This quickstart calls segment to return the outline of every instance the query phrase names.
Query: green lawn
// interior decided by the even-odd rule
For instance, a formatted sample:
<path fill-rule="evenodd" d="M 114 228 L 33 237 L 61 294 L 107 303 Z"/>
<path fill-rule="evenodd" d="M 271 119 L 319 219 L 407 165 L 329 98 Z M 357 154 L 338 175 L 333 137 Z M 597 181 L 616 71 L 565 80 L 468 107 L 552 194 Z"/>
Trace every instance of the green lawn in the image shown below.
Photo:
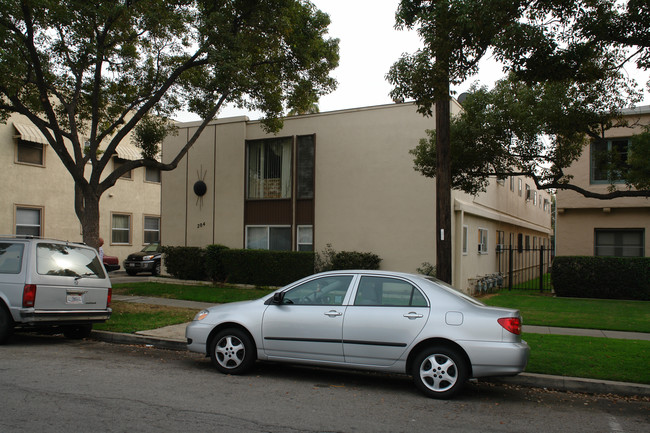
<path fill-rule="evenodd" d="M 190 322 L 199 310 L 134 303 L 114 301 L 112 305 L 113 312 L 109 321 L 102 323 L 93 325 L 93 329 L 124 333 L 132 333 L 139 331 L 153 329 L 175 324 Z"/>
<path fill-rule="evenodd" d="M 480 298 L 478 299 L 488 305 L 519 309 L 525 325 L 537 325 L 576 328 L 597 329 L 640 332 L 650 333 L 650 302 L 642 301 L 611 300 L 570 298 L 559 298 L 537 292 L 518 290 L 509 291 L 503 290 L 496 294 Z"/>
<path fill-rule="evenodd" d="M 525 372 L 628 382 L 650 384 L 650 371 L 647 367 L 650 359 L 650 341 L 634 340 L 624 340 L 556 335 L 546 335 L 525 333 L 522 338 L 531 346 L 531 356 Z"/>

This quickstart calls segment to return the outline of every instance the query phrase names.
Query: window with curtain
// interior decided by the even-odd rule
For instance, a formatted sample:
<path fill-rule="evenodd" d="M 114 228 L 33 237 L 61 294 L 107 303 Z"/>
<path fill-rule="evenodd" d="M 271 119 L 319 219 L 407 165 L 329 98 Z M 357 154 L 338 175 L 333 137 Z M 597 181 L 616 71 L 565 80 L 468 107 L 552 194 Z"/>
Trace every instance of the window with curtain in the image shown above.
<path fill-rule="evenodd" d="M 247 143 L 248 181 L 248 199 L 265 199 L 290 198 L 292 183 L 291 175 L 292 169 L 292 138 L 280 138 L 251 141 Z"/>
<path fill-rule="evenodd" d="M 41 236 L 41 208 L 33 208 L 17 207 L 15 217 L 16 225 L 15 230 L 17 235 L 22 235 Z"/>
<path fill-rule="evenodd" d="M 144 216 L 144 243 L 147 244 L 160 242 L 160 218 L 158 217 Z"/>
<path fill-rule="evenodd" d="M 292 251 L 291 240 L 292 232 L 291 227 L 283 226 L 248 226 L 246 229 L 246 249 L 262 249 L 280 251 Z"/>
<path fill-rule="evenodd" d="M 309 225 L 297 226 L 297 247 L 298 251 L 313 251 L 313 226 Z"/>
<path fill-rule="evenodd" d="M 114 244 L 130 244 L 130 238 L 131 216 L 124 214 L 112 214 L 112 221 L 111 242 Z"/>

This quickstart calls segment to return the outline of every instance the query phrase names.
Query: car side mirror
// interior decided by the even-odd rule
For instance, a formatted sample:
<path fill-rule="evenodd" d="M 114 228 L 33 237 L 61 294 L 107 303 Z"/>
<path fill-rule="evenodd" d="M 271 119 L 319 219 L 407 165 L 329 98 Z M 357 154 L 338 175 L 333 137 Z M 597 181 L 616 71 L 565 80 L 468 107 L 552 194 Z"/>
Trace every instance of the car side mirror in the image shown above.
<path fill-rule="evenodd" d="M 284 292 L 278 292 L 273 295 L 273 304 L 282 304 L 283 302 L 284 296 Z"/>

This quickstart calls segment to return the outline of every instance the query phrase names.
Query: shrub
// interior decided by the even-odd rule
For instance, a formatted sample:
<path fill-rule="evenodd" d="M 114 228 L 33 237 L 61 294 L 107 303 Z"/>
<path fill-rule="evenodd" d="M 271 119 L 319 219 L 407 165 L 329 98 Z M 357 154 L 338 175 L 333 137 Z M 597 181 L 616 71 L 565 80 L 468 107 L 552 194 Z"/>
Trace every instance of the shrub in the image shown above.
<path fill-rule="evenodd" d="M 227 276 L 227 272 L 224 266 L 223 261 L 222 253 L 230 248 L 222 245 L 214 244 L 216 245 L 210 245 L 206 247 L 205 260 L 205 267 L 207 275 L 212 281 L 218 281 L 222 282 L 226 280 Z"/>
<path fill-rule="evenodd" d="M 563 256 L 554 258 L 551 274 L 552 282 L 557 296 L 568 297 L 645 300 L 650 300 L 650 258 L 591 257 L 577 256 Z"/>
<path fill-rule="evenodd" d="M 227 249 L 220 252 L 224 269 L 227 275 L 226 282 L 257 285 L 262 286 L 282 286 L 299 279 L 312 274 L 314 270 L 314 252 L 302 252 L 232 249 Z"/>
<path fill-rule="evenodd" d="M 382 259 L 377 255 L 372 253 L 367 252 L 345 251 L 337 252 L 333 250 L 331 244 L 327 244 L 325 250 L 321 253 L 316 253 L 315 258 L 314 267 L 316 272 L 320 272 L 334 270 L 339 270 L 360 269 L 375 270 L 379 269 L 380 263 Z"/>
<path fill-rule="evenodd" d="M 205 265 L 205 250 L 197 247 L 165 246 L 161 249 L 165 255 L 165 265 L 167 272 L 176 278 L 190 280 L 205 280 L 207 276 Z"/>

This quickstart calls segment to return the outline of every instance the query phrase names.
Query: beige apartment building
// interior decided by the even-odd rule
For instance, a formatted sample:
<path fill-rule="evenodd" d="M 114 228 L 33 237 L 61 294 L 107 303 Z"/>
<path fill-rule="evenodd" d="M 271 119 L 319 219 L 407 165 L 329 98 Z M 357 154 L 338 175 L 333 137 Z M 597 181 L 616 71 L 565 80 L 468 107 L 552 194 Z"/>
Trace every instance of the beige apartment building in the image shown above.
<path fill-rule="evenodd" d="M 557 255 L 610 256 L 629 257 L 650 256 L 650 198 L 618 198 L 610 200 L 587 198 L 575 192 L 559 190 L 557 194 L 556 247 Z M 597 156 L 600 150 L 617 150 L 624 161 L 627 156 L 629 139 L 634 134 L 641 132 L 643 127 L 650 124 L 650 106 L 643 106 L 632 109 L 628 109 L 623 112 L 628 123 L 627 127 L 612 128 L 606 132 L 607 141 L 601 144 L 592 143 L 586 148 L 581 157 L 566 173 L 574 176 L 573 182 L 591 191 L 606 193 L 610 184 L 609 179 L 612 174 L 601 168 Z M 622 181 L 618 187 L 626 188 Z"/>
<path fill-rule="evenodd" d="M 409 153 L 434 125 L 434 120 L 418 114 L 414 105 L 406 103 L 320 113 L 286 118 L 283 129 L 275 135 L 264 132 L 261 122 L 242 117 L 220 119 L 210 123 L 175 171 L 162 173 L 162 241 L 164 245 L 197 246 L 220 244 L 233 248 L 323 251 L 329 243 L 334 250 L 371 252 L 381 256 L 381 269 L 413 272 L 425 262 L 435 264 L 435 220 L 436 204 L 435 181 L 413 170 L 413 156 Z M 453 191 L 453 286 L 471 293 L 475 278 L 498 272 L 497 244 L 529 242 L 530 246 L 549 245 L 551 229 L 550 196 L 545 192 L 532 190 L 534 183 L 521 177 L 492 183 L 484 194 L 475 197 Z M 170 161 L 196 129 L 198 123 L 180 123 L 178 135 L 167 138 L 163 145 L 163 161 Z M 453 100 L 452 114 L 461 107 Z"/>
<path fill-rule="evenodd" d="M 74 184 L 71 176 L 39 130 L 26 118 L 14 114 L 5 124 L 0 124 L 0 186 L 0 197 L 2 205 L 0 209 L 0 234 L 23 234 L 82 242 L 81 225 L 74 211 Z M 160 198 L 161 192 L 160 171 L 139 168 L 119 179 L 117 184 L 102 196 L 100 204 L 100 235 L 105 241 L 104 250 L 107 255 L 119 256 L 120 263 L 132 252 L 140 249 L 149 242 L 160 241 Z M 113 164 L 120 164 L 123 160 L 139 158 L 139 150 L 127 142 L 118 146 L 118 152 L 113 159 Z"/>

